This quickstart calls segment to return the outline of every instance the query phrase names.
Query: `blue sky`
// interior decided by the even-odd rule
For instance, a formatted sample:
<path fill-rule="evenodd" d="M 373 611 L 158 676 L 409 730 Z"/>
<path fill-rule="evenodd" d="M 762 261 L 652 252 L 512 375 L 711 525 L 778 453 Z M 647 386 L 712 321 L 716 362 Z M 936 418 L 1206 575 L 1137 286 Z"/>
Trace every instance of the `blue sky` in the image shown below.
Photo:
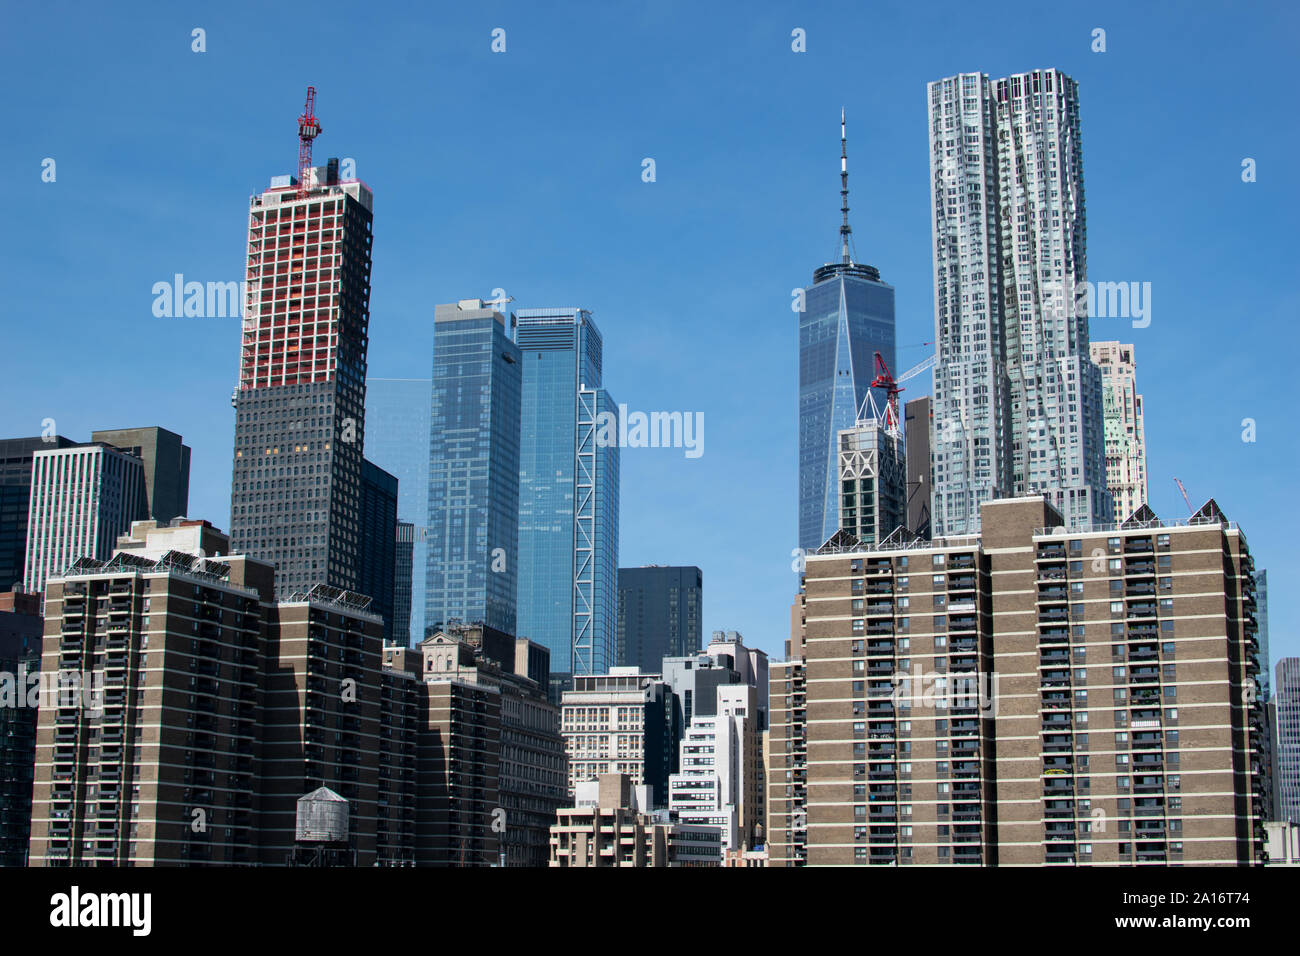
<path fill-rule="evenodd" d="M 0 233 L 0 434 L 33 435 L 52 417 L 60 433 L 84 441 L 93 428 L 159 424 L 180 432 L 194 449 L 190 513 L 227 527 L 238 320 L 154 318 L 150 288 L 178 272 L 202 282 L 242 279 L 248 196 L 297 166 L 296 118 L 311 83 L 324 129 L 315 157 L 350 157 L 376 195 L 370 374 L 389 377 L 429 376 L 433 304 L 506 290 L 517 307 L 589 307 L 605 337 L 606 387 L 631 409 L 703 411 L 706 453 L 689 461 L 680 450 L 624 450 L 620 563 L 698 564 L 705 571 L 705 630 L 729 628 L 780 657 L 795 583 L 796 326 L 789 299 L 837 249 L 839 108 L 848 110 L 852 220 L 858 254 L 896 287 L 900 366 L 921 361 L 933 336 L 925 82 L 962 71 L 1006 74 L 1057 66 L 1080 83 L 1090 280 L 1152 282 L 1152 324 L 1140 330 L 1119 319 L 1094 321 L 1093 337 L 1134 343 L 1146 405 L 1151 504 L 1162 517 L 1186 517 L 1173 477 L 1182 478 L 1196 506 L 1211 495 L 1245 530 L 1259 566 L 1270 569 L 1272 657 L 1298 654 L 1294 499 L 1297 328 L 1294 52 L 1300 17 L 1292 4 L 1041 5 L 1030 15 L 966 4 L 740 3 L 391 5 L 318 3 L 309 6 L 246 4 L 10 5 L 0 43 L 7 225 Z M 1257 160 L 1258 182 L 1241 182 L 1243 158 Z M 506 29 L 506 53 L 490 52 L 492 29 Z M 807 53 L 791 52 L 792 29 L 807 31 Z M 206 30 L 206 53 L 191 52 L 193 28 Z M 643 158 L 655 159 L 657 182 L 641 181 Z M 1106 53 L 1091 52 L 1095 27 L 1106 29 Z M 1257 441 L 1242 442 L 1242 419 L 1256 420 Z M 56 160 L 56 182 L 41 182 L 44 158 Z M 926 393 L 925 376 L 912 381 L 904 399 Z"/>

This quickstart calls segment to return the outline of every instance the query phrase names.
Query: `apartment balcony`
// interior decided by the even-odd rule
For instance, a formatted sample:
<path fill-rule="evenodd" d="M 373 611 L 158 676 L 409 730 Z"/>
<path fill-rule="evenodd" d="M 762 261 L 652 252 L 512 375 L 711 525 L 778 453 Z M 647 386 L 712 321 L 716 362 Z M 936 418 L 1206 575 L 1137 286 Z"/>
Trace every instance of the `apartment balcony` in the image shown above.
<path fill-rule="evenodd" d="M 1058 565 L 1046 564 L 1039 564 L 1037 571 L 1037 579 L 1039 583 L 1063 581 L 1068 578 L 1067 568 L 1064 562 Z"/>
<path fill-rule="evenodd" d="M 1155 574 L 1156 566 L 1154 562 L 1149 558 L 1128 558 L 1125 564 L 1125 572 L 1128 577 L 1141 577 Z"/>
<path fill-rule="evenodd" d="M 1043 604 L 1054 603 L 1067 603 L 1069 592 L 1065 586 L 1057 584 L 1039 584 L 1038 602 Z"/>
<path fill-rule="evenodd" d="M 1068 612 L 1065 607 L 1051 607 L 1041 609 L 1038 618 L 1039 624 L 1060 624 L 1064 623 L 1068 624 L 1069 619 Z"/>
<path fill-rule="evenodd" d="M 1044 816 L 1049 819 L 1068 818 L 1073 819 L 1075 814 L 1075 806 L 1073 800 L 1063 799 L 1065 800 L 1048 800 L 1045 805 L 1044 812 Z"/>
<path fill-rule="evenodd" d="M 1138 600 L 1128 605 L 1127 613 L 1127 619 L 1132 620 L 1152 618 L 1157 617 L 1157 606 L 1155 602 L 1151 601 Z"/>
<path fill-rule="evenodd" d="M 1154 547 L 1152 539 L 1148 537 L 1130 537 L 1125 540 L 1124 545 L 1124 555 L 1145 554 L 1154 552 Z"/>
<path fill-rule="evenodd" d="M 895 642 L 891 640 L 869 640 L 866 645 L 866 654 L 871 655 L 886 654 L 893 655 L 895 647 Z"/>
<path fill-rule="evenodd" d="M 948 627 L 949 632 L 954 634 L 978 632 L 978 617 L 972 614 L 963 614 L 961 615 L 954 615 L 949 618 Z M 956 610 L 954 607 L 949 610 Z"/>
<path fill-rule="evenodd" d="M 1130 598 L 1139 597 L 1151 597 L 1155 595 L 1156 589 L 1154 582 L 1146 583 L 1139 582 L 1137 583 L 1129 582 L 1125 589 L 1125 595 Z"/>
<path fill-rule="evenodd" d="M 1068 626 L 1055 625 L 1041 626 L 1039 637 L 1039 645 L 1053 645 L 1061 643 L 1068 643 L 1069 639 L 1069 631 Z"/>
<path fill-rule="evenodd" d="M 1158 667 L 1154 666 L 1145 666 L 1141 667 L 1131 667 L 1129 673 L 1129 684 L 1149 684 L 1158 683 L 1160 679 L 1160 672 Z"/>
<path fill-rule="evenodd" d="M 1073 796 L 1074 790 L 1073 779 L 1069 777 L 1046 777 L 1043 781 L 1043 797 L 1048 798 L 1057 798 L 1065 796 Z"/>
<path fill-rule="evenodd" d="M 1054 648 L 1040 652 L 1040 666 L 1053 667 L 1059 667 L 1063 666 L 1068 667 L 1070 660 L 1070 655 L 1068 649 L 1063 649 Z"/>
<path fill-rule="evenodd" d="M 1066 545 L 1062 542 L 1052 542 L 1050 543 L 1040 543 L 1037 552 L 1037 559 L 1041 561 L 1060 560 L 1066 558 Z"/>

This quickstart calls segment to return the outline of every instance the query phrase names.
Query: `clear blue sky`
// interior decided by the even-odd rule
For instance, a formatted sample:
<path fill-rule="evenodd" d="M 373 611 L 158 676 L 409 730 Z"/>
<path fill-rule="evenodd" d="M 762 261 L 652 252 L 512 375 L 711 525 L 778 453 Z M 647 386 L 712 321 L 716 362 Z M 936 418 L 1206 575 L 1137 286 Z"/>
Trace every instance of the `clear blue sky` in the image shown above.
<path fill-rule="evenodd" d="M 433 304 L 506 290 L 519 306 L 576 305 L 592 309 L 605 338 L 606 386 L 631 409 L 704 411 L 705 455 L 688 461 L 679 450 L 629 449 L 623 453 L 621 564 L 697 564 L 705 570 L 705 630 L 733 628 L 778 657 L 787 631 L 796 525 L 796 326 L 789 295 L 837 250 L 839 108 L 848 110 L 853 224 L 858 254 L 897 288 L 899 364 L 919 362 L 933 333 L 925 82 L 966 70 L 998 75 L 1057 66 L 1080 83 L 1090 279 L 1152 282 L 1151 327 L 1098 319 L 1092 336 L 1134 343 L 1146 405 L 1151 504 L 1164 517 L 1187 515 L 1172 478 L 1179 476 L 1197 504 L 1211 496 L 1245 529 L 1259 566 L 1270 569 L 1273 656 L 1299 654 L 1295 507 L 1297 370 L 1295 47 L 1300 19 L 1293 4 L 1100 4 L 976 9 L 968 4 L 508 3 L 416 5 L 320 4 L 9 4 L 0 38 L 6 227 L 0 231 L 0 435 L 33 435 L 52 417 L 60 433 L 84 441 L 93 428 L 159 424 L 180 432 L 194 449 L 190 512 L 227 527 L 238 320 L 153 318 L 151 287 L 178 272 L 203 282 L 242 279 L 248 196 L 296 167 L 296 116 L 312 83 L 324 129 L 315 156 L 351 157 L 376 195 L 370 374 L 397 378 L 429 375 Z M 1258 182 L 1241 182 L 1242 158 L 1257 160 Z M 807 30 L 807 53 L 791 52 L 793 28 Z M 1107 30 L 1107 53 L 1091 52 L 1093 28 Z M 491 30 L 506 29 L 506 53 L 491 53 Z M 191 52 L 192 28 L 205 29 L 207 53 Z M 656 159 L 657 183 L 641 182 L 644 157 Z M 43 158 L 56 159 L 56 182 L 41 182 Z M 1240 440 L 1245 417 L 1257 421 L 1257 442 Z M 925 379 L 914 379 L 904 398 L 925 394 Z"/>

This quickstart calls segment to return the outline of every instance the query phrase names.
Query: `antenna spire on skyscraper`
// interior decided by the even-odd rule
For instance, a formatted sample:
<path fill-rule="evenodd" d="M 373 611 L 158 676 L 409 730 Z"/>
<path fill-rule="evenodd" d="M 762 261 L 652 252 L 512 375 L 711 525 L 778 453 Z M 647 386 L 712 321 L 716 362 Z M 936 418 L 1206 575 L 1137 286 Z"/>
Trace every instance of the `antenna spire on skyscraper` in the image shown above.
<path fill-rule="evenodd" d="M 850 253 L 851 229 L 848 220 L 848 186 L 846 125 L 844 108 L 841 110 L 841 184 L 842 206 L 842 224 L 840 228 L 841 242 L 841 259 L 844 264 L 848 264 L 852 261 Z"/>

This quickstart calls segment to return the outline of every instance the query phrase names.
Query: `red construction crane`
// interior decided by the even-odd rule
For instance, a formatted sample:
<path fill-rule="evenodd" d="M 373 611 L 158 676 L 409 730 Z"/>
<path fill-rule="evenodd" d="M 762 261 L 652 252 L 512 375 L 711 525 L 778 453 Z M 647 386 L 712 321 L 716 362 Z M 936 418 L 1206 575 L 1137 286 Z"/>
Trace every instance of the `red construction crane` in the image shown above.
<path fill-rule="evenodd" d="M 1174 479 L 1189 510 L 1189 514 L 1194 514 L 1195 510 L 1191 504 L 1187 493 L 1181 481 L 1176 476 Z"/>
<path fill-rule="evenodd" d="M 310 85 L 307 89 L 306 103 L 303 114 L 298 118 L 299 136 L 300 141 L 298 175 L 298 197 L 305 196 L 307 189 L 307 174 L 311 167 L 312 145 L 314 138 L 322 133 L 322 128 L 314 112 L 315 88 Z"/>
<path fill-rule="evenodd" d="M 932 355 L 904 373 L 897 380 L 893 377 L 880 352 L 874 352 L 876 375 L 870 386 L 882 388 L 887 392 L 888 398 L 886 413 L 886 427 L 895 430 L 899 429 L 898 395 L 904 390 L 900 384 L 929 368 L 935 363 L 935 356 Z"/>

